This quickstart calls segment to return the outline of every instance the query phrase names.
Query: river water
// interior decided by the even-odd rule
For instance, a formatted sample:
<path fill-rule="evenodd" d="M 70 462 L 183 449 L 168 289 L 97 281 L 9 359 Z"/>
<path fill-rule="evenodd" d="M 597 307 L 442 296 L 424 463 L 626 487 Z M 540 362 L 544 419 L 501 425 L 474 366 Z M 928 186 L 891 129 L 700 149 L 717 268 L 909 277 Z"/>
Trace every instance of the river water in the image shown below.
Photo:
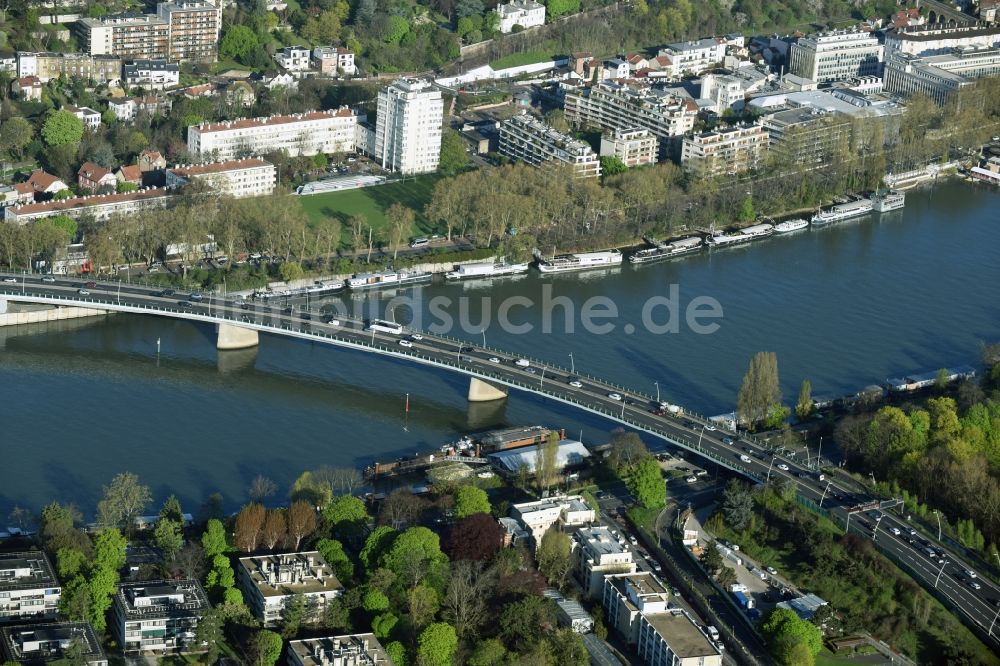
<path fill-rule="evenodd" d="M 802 377 L 811 379 L 814 395 L 842 395 L 892 376 L 978 362 L 981 343 L 1000 340 L 1000 192 L 950 181 L 909 193 L 905 210 L 637 268 L 626 265 L 610 273 L 529 276 L 486 283 L 440 284 L 371 296 L 364 302 L 343 298 L 326 300 L 326 306 L 384 309 L 393 296 L 416 300 L 390 305 L 394 318 L 438 327 L 442 311 L 469 321 L 450 328 L 452 335 L 481 346 L 483 313 L 489 314 L 486 344 L 566 366 L 575 363 L 576 370 L 654 394 L 656 381 L 664 398 L 707 415 L 730 411 L 750 357 L 759 349 L 777 352 L 785 401 L 793 403 Z M 323 465 L 356 465 L 435 447 L 467 431 L 508 424 L 543 424 L 563 427 L 588 442 L 606 439 L 610 424 L 544 399 L 514 392 L 506 403 L 468 405 L 466 378 L 390 359 L 264 335 L 259 349 L 219 354 L 212 326 L 142 316 L 116 315 L 105 318 L 0 330 L 0 518 L 16 503 L 37 508 L 50 500 L 73 501 L 91 515 L 102 488 L 116 472 L 131 470 L 152 487 L 157 503 L 173 491 L 192 510 L 212 492 L 221 492 L 232 509 L 245 501 L 249 481 L 260 472 L 278 481 L 282 495 L 300 472 Z M 670 296 L 674 284 L 680 315 L 678 332 L 656 332 L 643 325 L 643 306 Z M 714 299 L 721 311 L 714 334 L 696 333 L 683 318 L 684 311 L 695 298 Z M 617 317 L 598 321 L 615 329 L 606 335 L 587 329 L 581 321 L 581 307 L 589 301 L 594 308 L 617 307 Z M 512 324 L 533 326 L 530 335 L 502 329 L 497 313 L 506 307 Z M 654 324 L 665 324 L 668 308 L 658 301 L 651 310 Z M 517 295 L 535 303 L 531 309 L 508 300 Z M 410 395 L 410 415 L 403 414 L 406 394 Z"/>

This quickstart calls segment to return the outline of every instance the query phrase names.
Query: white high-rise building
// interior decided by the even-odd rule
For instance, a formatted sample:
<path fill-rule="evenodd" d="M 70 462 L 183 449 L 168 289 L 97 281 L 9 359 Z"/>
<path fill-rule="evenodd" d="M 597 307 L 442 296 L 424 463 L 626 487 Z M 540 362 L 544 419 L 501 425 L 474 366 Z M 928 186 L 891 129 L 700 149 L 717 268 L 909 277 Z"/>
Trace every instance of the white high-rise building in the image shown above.
<path fill-rule="evenodd" d="M 378 95 L 374 148 L 374 157 L 379 160 L 383 168 L 407 174 L 431 172 L 436 170 L 439 162 L 443 119 L 443 102 L 440 91 L 432 88 L 429 82 L 419 79 L 402 78 L 395 81 Z"/>
<path fill-rule="evenodd" d="M 837 31 L 803 37 L 790 47 L 790 72 L 796 75 L 819 83 L 848 80 L 859 76 L 880 76 L 884 53 L 884 47 L 873 33 L 857 31 Z"/>

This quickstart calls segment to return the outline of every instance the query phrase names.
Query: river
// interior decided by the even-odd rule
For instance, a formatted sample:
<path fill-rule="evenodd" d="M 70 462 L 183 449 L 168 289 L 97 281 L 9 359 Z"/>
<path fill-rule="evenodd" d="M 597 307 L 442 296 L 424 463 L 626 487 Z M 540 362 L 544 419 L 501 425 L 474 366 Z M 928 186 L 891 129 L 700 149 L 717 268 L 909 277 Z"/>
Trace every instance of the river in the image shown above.
<path fill-rule="evenodd" d="M 453 316 L 466 307 L 471 325 L 452 334 L 480 346 L 483 312 L 490 314 L 486 343 L 568 367 L 571 353 L 577 370 L 654 394 L 656 381 L 664 398 L 707 415 L 731 411 L 749 359 L 758 350 L 777 351 L 785 402 L 794 402 L 801 378 L 811 379 L 814 395 L 842 395 L 892 376 L 978 362 L 981 344 L 1000 339 L 1000 305 L 995 297 L 1000 280 L 1000 193 L 954 181 L 909 193 L 905 210 L 637 268 L 626 265 L 615 271 L 502 280 L 484 284 L 438 284 L 397 293 L 416 302 L 394 305 L 397 320 L 436 323 L 434 300 L 450 299 Z M 131 470 L 152 487 L 157 503 L 174 492 L 191 511 L 211 493 L 220 491 L 231 509 L 245 501 L 249 481 L 260 472 L 274 479 L 285 492 L 300 471 L 325 465 L 356 465 L 437 446 L 467 431 L 507 424 L 544 424 L 563 427 L 588 442 L 606 439 L 610 424 L 553 402 L 514 392 L 506 403 L 467 405 L 465 378 L 403 362 L 266 335 L 257 350 L 217 354 L 213 327 L 150 317 L 115 315 L 99 319 L 0 330 L 0 444 L 3 474 L 0 490 L 0 517 L 16 503 L 36 508 L 50 500 L 73 501 L 90 515 L 105 485 L 116 472 Z M 676 333 L 655 334 L 642 325 L 642 309 L 651 297 L 667 297 L 675 284 L 682 312 L 697 296 L 715 299 L 722 312 L 716 333 L 697 333 L 682 321 Z M 582 304 L 598 296 L 615 305 L 614 333 L 587 332 L 579 321 Z M 530 298 L 537 307 L 510 309 L 512 323 L 533 325 L 531 335 L 502 330 L 496 314 L 512 296 Z M 550 333 L 541 332 L 545 288 L 551 301 L 565 295 L 575 310 L 570 334 L 564 308 L 556 307 Z M 384 292 L 366 304 L 383 309 L 393 294 Z M 359 302 L 340 297 L 325 304 L 356 308 Z M 667 310 L 659 307 L 652 318 L 662 324 Z M 405 394 L 410 394 L 410 413 L 404 415 Z"/>

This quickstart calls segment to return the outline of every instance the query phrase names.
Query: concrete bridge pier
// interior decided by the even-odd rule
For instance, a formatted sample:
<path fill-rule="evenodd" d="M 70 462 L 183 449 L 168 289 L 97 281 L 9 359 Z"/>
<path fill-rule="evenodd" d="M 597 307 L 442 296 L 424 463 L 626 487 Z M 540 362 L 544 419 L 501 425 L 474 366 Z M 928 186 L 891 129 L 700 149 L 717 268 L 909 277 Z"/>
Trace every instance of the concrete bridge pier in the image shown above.
<path fill-rule="evenodd" d="M 244 349 L 257 346 L 259 345 L 259 338 L 257 330 L 226 324 L 217 324 L 217 350 L 231 350 Z"/>
<path fill-rule="evenodd" d="M 468 394 L 468 401 L 473 402 L 486 402 L 504 399 L 508 397 L 508 393 L 506 388 L 498 387 L 474 377 L 470 379 L 470 384 Z"/>

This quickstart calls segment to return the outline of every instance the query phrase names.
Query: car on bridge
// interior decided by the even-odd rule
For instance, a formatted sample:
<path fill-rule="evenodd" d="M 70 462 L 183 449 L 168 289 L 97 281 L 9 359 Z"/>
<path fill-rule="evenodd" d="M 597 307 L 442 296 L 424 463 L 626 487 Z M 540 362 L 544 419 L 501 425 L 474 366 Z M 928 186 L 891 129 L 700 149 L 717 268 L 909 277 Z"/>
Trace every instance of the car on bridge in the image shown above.
<path fill-rule="evenodd" d="M 576 380 L 572 380 L 568 382 L 568 385 L 573 387 L 576 388 L 581 388 L 584 386 L 583 385 L 580 381 Z"/>
<path fill-rule="evenodd" d="M 190 293 L 189 300 L 196 302 L 199 302 L 203 300 L 203 296 L 202 294 L 197 292 Z"/>
<path fill-rule="evenodd" d="M 789 471 L 789 467 L 787 464 L 783 463 L 779 463 L 777 466 L 778 469 L 782 471 Z"/>
<path fill-rule="evenodd" d="M 498 364 L 502 361 L 497 357 L 493 356 L 487 360 L 491 363 Z"/>
<path fill-rule="evenodd" d="M 54 277 L 50 276 L 44 276 L 41 280 L 42 282 L 47 283 L 53 283 L 56 281 Z"/>
<path fill-rule="evenodd" d="M 521 358 L 523 359 L 517 359 L 514 363 L 515 365 L 519 367 L 524 368 L 530 367 L 530 362 L 526 359 Z"/>
<path fill-rule="evenodd" d="M 422 341 L 424 338 L 424 336 L 418 333 L 414 333 L 409 336 L 411 340 L 416 341 Z"/>
<path fill-rule="evenodd" d="M 82 288 L 78 290 L 78 294 L 83 296 L 87 296 L 91 293 L 85 289 Z"/>
<path fill-rule="evenodd" d="M 716 431 L 717 427 L 712 424 L 709 423 L 704 426 L 704 429 L 708 431 Z"/>
<path fill-rule="evenodd" d="M 406 348 L 410 348 L 413 347 L 413 343 L 411 341 L 404 339 L 402 339 L 398 341 L 399 345 Z"/>
<path fill-rule="evenodd" d="M 740 454 L 739 457 L 741 461 L 745 463 L 749 463 L 753 461 L 751 459 L 748 455 L 744 454 Z"/>
<path fill-rule="evenodd" d="M 5 277 L 2 282 L 9 283 L 15 283 L 17 282 L 16 278 L 12 277 Z"/>
<path fill-rule="evenodd" d="M 611 399 L 616 401 L 620 401 L 622 400 L 622 396 L 618 393 L 614 392 L 606 394 L 608 395 L 606 396 Z"/>

